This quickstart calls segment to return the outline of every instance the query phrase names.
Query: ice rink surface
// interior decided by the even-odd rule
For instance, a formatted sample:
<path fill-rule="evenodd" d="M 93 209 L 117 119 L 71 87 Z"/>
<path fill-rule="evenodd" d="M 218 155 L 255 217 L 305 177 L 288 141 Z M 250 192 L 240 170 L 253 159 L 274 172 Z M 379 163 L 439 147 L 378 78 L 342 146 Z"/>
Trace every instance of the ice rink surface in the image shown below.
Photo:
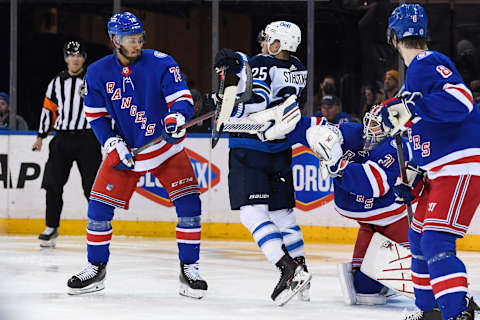
<path fill-rule="evenodd" d="M 276 307 L 270 299 L 270 294 L 278 279 L 278 272 L 266 260 L 253 242 L 202 241 L 200 272 L 210 285 L 207 295 L 202 301 L 178 296 L 178 280 L 179 266 L 175 239 L 159 239 L 113 236 L 110 261 L 107 268 L 106 289 L 100 292 L 77 296 L 68 296 L 66 284 L 68 278 L 79 271 L 86 263 L 86 246 L 84 237 L 59 237 L 56 249 L 41 249 L 35 236 L 0 236 L 0 320 L 49 319 L 67 320 L 72 319 L 90 320 L 101 319 L 193 319 L 324 319 L 345 320 L 358 319 L 381 320 L 399 320 L 415 307 L 409 298 L 399 297 L 392 300 L 387 305 L 374 307 L 360 306 L 348 306 L 344 304 L 337 277 L 336 264 L 351 259 L 352 245 L 333 245 L 307 244 L 306 249 L 308 265 L 313 274 L 310 303 L 299 301 L 295 298 L 283 307 Z M 467 266 L 471 293 L 480 301 L 480 252 L 459 252 Z"/>

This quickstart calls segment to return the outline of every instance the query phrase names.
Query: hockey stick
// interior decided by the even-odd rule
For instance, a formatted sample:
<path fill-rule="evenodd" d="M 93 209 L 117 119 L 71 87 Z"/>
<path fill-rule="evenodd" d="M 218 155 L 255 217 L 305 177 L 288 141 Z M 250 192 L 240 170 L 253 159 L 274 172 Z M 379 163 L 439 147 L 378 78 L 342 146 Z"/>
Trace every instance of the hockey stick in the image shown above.
<path fill-rule="evenodd" d="M 243 61 L 245 65 L 246 79 L 245 88 L 244 92 L 240 98 L 236 98 L 237 90 L 237 85 L 232 84 L 224 89 L 226 76 L 224 68 L 220 74 L 221 83 L 220 81 L 219 94 L 223 93 L 221 107 L 216 109 L 219 112 L 215 114 L 215 122 L 213 127 L 212 125 L 212 137 L 211 141 L 212 145 L 212 149 L 215 147 L 219 140 L 224 129 L 225 125 L 231 116 L 235 106 L 250 99 L 252 94 L 252 88 L 253 82 L 251 69 L 247 61 Z"/>
<path fill-rule="evenodd" d="M 177 131 L 182 131 L 180 130 L 186 129 L 215 116 L 216 114 L 221 112 L 220 109 L 223 108 L 223 104 L 218 104 L 215 110 L 211 111 L 191 120 L 187 122 L 183 125 L 178 128 Z M 249 100 L 251 96 L 252 82 L 251 73 L 250 66 L 245 61 L 246 65 L 247 75 L 247 79 L 246 90 L 240 97 L 235 100 L 235 105 Z M 142 152 L 153 145 L 159 143 L 164 139 L 162 137 L 158 137 L 140 147 L 132 151 L 134 156 Z M 220 80 L 218 96 L 222 90 L 223 95 L 223 89 L 225 81 L 225 77 L 221 77 Z M 231 115 L 234 106 L 231 106 L 232 109 L 228 110 L 224 110 L 224 113 Z M 226 68 L 222 67 L 222 72 L 225 76 L 225 69 Z M 248 73 L 250 73 L 250 77 L 249 78 Z"/>
<path fill-rule="evenodd" d="M 397 155 L 398 159 L 401 178 L 403 183 L 408 184 L 408 179 L 407 179 L 405 162 L 404 151 L 402 142 L 401 133 L 397 133 L 394 137 L 395 137 L 395 141 L 397 149 Z M 410 225 L 411 224 L 413 217 L 413 212 L 412 207 L 410 202 L 407 202 L 406 205 L 408 216 L 408 220 Z"/>

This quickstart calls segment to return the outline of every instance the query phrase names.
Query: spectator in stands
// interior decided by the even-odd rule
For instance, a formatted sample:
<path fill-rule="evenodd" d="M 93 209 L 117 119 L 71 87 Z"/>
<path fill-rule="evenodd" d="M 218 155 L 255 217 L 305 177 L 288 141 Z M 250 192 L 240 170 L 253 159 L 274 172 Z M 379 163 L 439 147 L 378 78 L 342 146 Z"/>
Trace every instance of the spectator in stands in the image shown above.
<path fill-rule="evenodd" d="M 333 76 L 326 76 L 320 84 L 319 89 L 317 93 L 314 98 L 314 102 L 315 106 L 319 106 L 321 103 L 322 98 L 327 95 L 336 95 L 336 84 L 335 80 Z"/>
<path fill-rule="evenodd" d="M 260 54 L 268 54 L 268 44 L 266 40 L 265 39 L 265 34 L 263 29 L 262 29 L 257 36 L 257 40 L 260 46 L 261 50 Z"/>
<path fill-rule="evenodd" d="M 373 105 L 379 104 L 382 100 L 383 96 L 378 87 L 376 84 L 369 84 L 362 87 L 361 96 L 361 105 L 360 112 L 361 110 L 360 118 L 362 118 L 362 120 L 366 112 L 370 110 Z"/>
<path fill-rule="evenodd" d="M 321 101 L 320 108 L 314 116 L 318 117 L 323 116 L 330 122 L 335 124 L 339 124 L 352 121 L 352 118 L 346 113 L 341 111 L 341 101 L 337 96 L 333 95 L 325 95 Z"/>
<path fill-rule="evenodd" d="M 472 80 L 470 84 L 470 89 L 472 93 L 472 95 L 477 104 L 480 104 L 480 80 Z"/>
<path fill-rule="evenodd" d="M 480 70 L 478 62 L 475 55 L 476 50 L 474 46 L 471 41 L 464 39 L 459 41 L 456 45 L 456 59 L 455 64 L 465 83 L 469 84 L 478 77 Z"/>
<path fill-rule="evenodd" d="M 195 118 L 206 113 L 210 111 L 208 107 L 205 103 L 205 100 L 200 91 L 196 89 L 190 89 L 194 103 L 194 114 L 193 118 Z M 206 133 L 211 132 L 211 124 L 212 119 L 207 119 L 189 128 L 187 132 L 200 133 Z"/>
<path fill-rule="evenodd" d="M 9 109 L 9 96 L 8 94 L 4 92 L 0 92 L 0 129 L 9 129 L 9 122 L 10 118 Z M 17 115 L 16 116 L 16 130 L 23 131 L 28 130 L 28 126 L 26 122 L 21 116 Z"/>
<path fill-rule="evenodd" d="M 393 97 L 398 93 L 399 89 L 398 75 L 398 71 L 391 69 L 386 72 L 384 76 L 384 81 L 383 83 L 384 93 L 385 94 L 384 101 Z"/>

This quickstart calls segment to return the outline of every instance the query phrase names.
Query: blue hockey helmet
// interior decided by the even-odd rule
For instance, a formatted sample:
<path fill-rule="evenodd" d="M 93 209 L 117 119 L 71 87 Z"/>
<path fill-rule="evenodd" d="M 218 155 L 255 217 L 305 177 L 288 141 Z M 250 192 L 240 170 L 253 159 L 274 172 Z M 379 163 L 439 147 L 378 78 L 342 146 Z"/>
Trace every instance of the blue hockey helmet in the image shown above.
<path fill-rule="evenodd" d="M 395 9 L 390 16 L 387 31 L 387 42 L 391 44 L 392 29 L 395 33 L 397 40 L 408 37 L 415 36 L 426 38 L 428 19 L 423 7 L 418 4 L 402 4 Z"/>
<path fill-rule="evenodd" d="M 121 37 L 125 35 L 140 34 L 145 33 L 141 22 L 136 16 L 129 12 L 124 12 L 122 13 L 117 13 L 112 16 L 109 21 L 107 26 L 110 39 L 113 40 L 113 36 Z"/>

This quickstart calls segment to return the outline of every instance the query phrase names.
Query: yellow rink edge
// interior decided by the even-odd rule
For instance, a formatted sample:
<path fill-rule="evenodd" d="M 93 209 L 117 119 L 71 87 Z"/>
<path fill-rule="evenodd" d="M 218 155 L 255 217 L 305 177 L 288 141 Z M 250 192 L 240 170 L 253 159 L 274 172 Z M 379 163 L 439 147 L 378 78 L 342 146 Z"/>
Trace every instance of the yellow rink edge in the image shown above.
<path fill-rule="evenodd" d="M 176 222 L 144 221 L 119 221 L 113 220 L 112 224 L 114 231 L 114 235 L 137 236 L 167 238 L 174 238 Z M 354 244 L 359 228 L 341 227 L 317 226 L 301 226 L 304 237 L 305 243 L 321 243 Z M 251 241 L 252 237 L 245 227 L 239 223 L 202 222 L 202 239 L 215 240 L 236 240 Z M 0 218 L 0 234 L 17 235 L 37 235 L 45 229 L 45 221 L 42 219 L 14 219 Z M 58 232 L 63 235 L 86 235 L 86 220 L 69 220 L 63 219 Z M 480 251 L 480 235 L 468 235 L 457 242 L 458 250 L 476 251 Z"/>

